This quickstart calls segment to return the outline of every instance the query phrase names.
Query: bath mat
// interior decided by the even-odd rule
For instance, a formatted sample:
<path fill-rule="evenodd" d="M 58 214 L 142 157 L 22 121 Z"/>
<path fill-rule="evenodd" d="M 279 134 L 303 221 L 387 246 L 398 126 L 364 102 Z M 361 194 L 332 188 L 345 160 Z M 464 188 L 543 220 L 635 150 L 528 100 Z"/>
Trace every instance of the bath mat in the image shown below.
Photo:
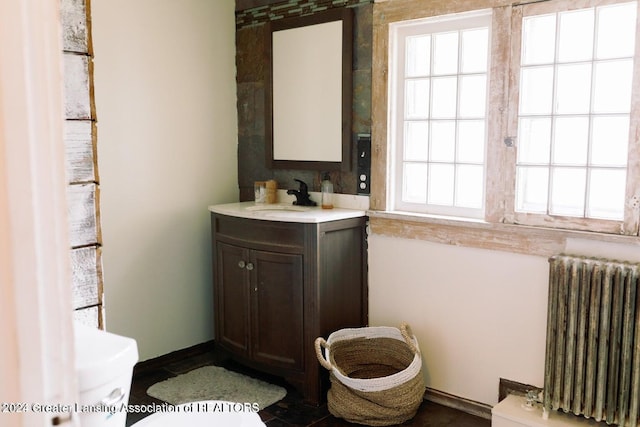
<path fill-rule="evenodd" d="M 147 389 L 148 395 L 174 405 L 195 401 L 214 400 L 244 403 L 257 403 L 261 410 L 277 402 L 286 396 L 286 390 L 281 387 L 274 385 L 216 366 L 205 366 L 155 384 Z"/>

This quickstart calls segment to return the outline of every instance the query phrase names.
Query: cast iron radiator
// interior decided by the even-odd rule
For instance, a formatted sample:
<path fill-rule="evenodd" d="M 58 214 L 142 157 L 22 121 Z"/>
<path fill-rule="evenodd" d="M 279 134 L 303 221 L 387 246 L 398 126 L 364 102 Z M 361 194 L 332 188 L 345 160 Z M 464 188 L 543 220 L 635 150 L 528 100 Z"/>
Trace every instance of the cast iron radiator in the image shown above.
<path fill-rule="evenodd" d="M 610 260 L 561 255 L 550 257 L 549 293 L 543 401 L 544 410 L 548 414 L 550 410 L 561 410 L 608 423 L 627 427 L 638 426 L 640 398 L 640 307 L 638 288 L 640 264 L 620 262 Z"/>

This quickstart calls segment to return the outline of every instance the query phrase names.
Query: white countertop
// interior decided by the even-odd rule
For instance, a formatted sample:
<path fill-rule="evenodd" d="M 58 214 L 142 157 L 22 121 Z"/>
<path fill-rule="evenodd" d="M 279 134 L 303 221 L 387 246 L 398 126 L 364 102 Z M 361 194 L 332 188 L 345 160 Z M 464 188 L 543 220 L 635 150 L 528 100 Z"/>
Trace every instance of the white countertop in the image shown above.
<path fill-rule="evenodd" d="M 336 207 L 332 209 L 323 209 L 320 207 L 306 207 L 293 205 L 289 202 L 272 204 L 249 202 L 234 203 L 214 205 L 207 207 L 210 212 L 231 216 L 251 219 L 286 222 L 309 223 L 316 223 L 332 221 L 366 216 L 366 209 L 353 209 Z"/>

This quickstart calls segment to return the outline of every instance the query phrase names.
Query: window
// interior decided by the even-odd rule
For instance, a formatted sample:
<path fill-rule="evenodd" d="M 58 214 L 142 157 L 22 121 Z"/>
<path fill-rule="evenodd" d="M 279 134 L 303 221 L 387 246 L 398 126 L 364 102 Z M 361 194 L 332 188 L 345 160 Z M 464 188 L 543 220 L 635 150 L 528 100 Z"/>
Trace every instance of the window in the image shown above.
<path fill-rule="evenodd" d="M 638 83 L 634 84 L 637 2 L 618 2 L 610 0 L 560 0 L 513 6 L 510 35 L 492 32 L 492 13 L 483 11 L 401 22 L 390 25 L 389 84 L 389 131 L 391 150 L 389 182 L 390 210 L 449 215 L 467 218 L 485 218 L 485 210 L 500 211 L 499 222 L 638 235 L 638 199 L 640 179 L 633 159 L 640 158 L 635 138 L 638 127 Z M 493 84 L 490 69 L 504 71 L 506 85 Z M 492 51 L 504 40 L 511 59 Z M 503 116 L 501 120 L 489 119 L 491 108 Z"/>
<path fill-rule="evenodd" d="M 395 133 L 396 147 L 394 164 L 396 177 L 394 202 L 396 209 L 431 213 L 481 217 L 483 213 L 486 134 L 486 113 L 488 74 L 490 11 L 467 15 L 430 19 L 419 23 L 401 24 L 395 28 L 395 47 L 398 60 L 392 74 L 396 83 L 395 100 Z"/>
<path fill-rule="evenodd" d="M 514 218 L 516 222 L 535 224 L 554 222 L 558 226 L 605 231 L 617 231 L 625 221 L 625 201 L 633 195 L 627 195 L 627 167 L 629 155 L 629 135 L 636 29 L 636 2 L 596 5 L 570 10 L 558 10 L 554 4 L 524 6 L 517 24 L 521 24 L 518 63 L 511 64 L 519 78 L 518 91 L 517 114 L 512 110 L 511 133 L 516 134 L 518 143 L 516 165 Z"/>

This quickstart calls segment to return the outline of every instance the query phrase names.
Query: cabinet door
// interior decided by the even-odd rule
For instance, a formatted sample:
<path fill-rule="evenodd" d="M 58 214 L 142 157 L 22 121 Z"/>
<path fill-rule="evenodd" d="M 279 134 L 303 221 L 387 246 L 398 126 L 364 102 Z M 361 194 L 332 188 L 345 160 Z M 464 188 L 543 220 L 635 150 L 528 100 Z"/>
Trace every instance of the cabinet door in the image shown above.
<path fill-rule="evenodd" d="M 215 291 L 216 340 L 226 349 L 240 355 L 248 355 L 249 343 L 249 286 L 250 272 L 247 268 L 249 257 L 249 251 L 243 248 L 223 243 L 217 241 Z"/>
<path fill-rule="evenodd" d="M 252 359 L 273 366 L 278 366 L 286 368 L 301 369 L 303 365 L 303 269 L 302 254 L 288 254 L 258 251 L 252 251 L 252 262 L 255 267 L 251 270 L 252 314 Z"/>

